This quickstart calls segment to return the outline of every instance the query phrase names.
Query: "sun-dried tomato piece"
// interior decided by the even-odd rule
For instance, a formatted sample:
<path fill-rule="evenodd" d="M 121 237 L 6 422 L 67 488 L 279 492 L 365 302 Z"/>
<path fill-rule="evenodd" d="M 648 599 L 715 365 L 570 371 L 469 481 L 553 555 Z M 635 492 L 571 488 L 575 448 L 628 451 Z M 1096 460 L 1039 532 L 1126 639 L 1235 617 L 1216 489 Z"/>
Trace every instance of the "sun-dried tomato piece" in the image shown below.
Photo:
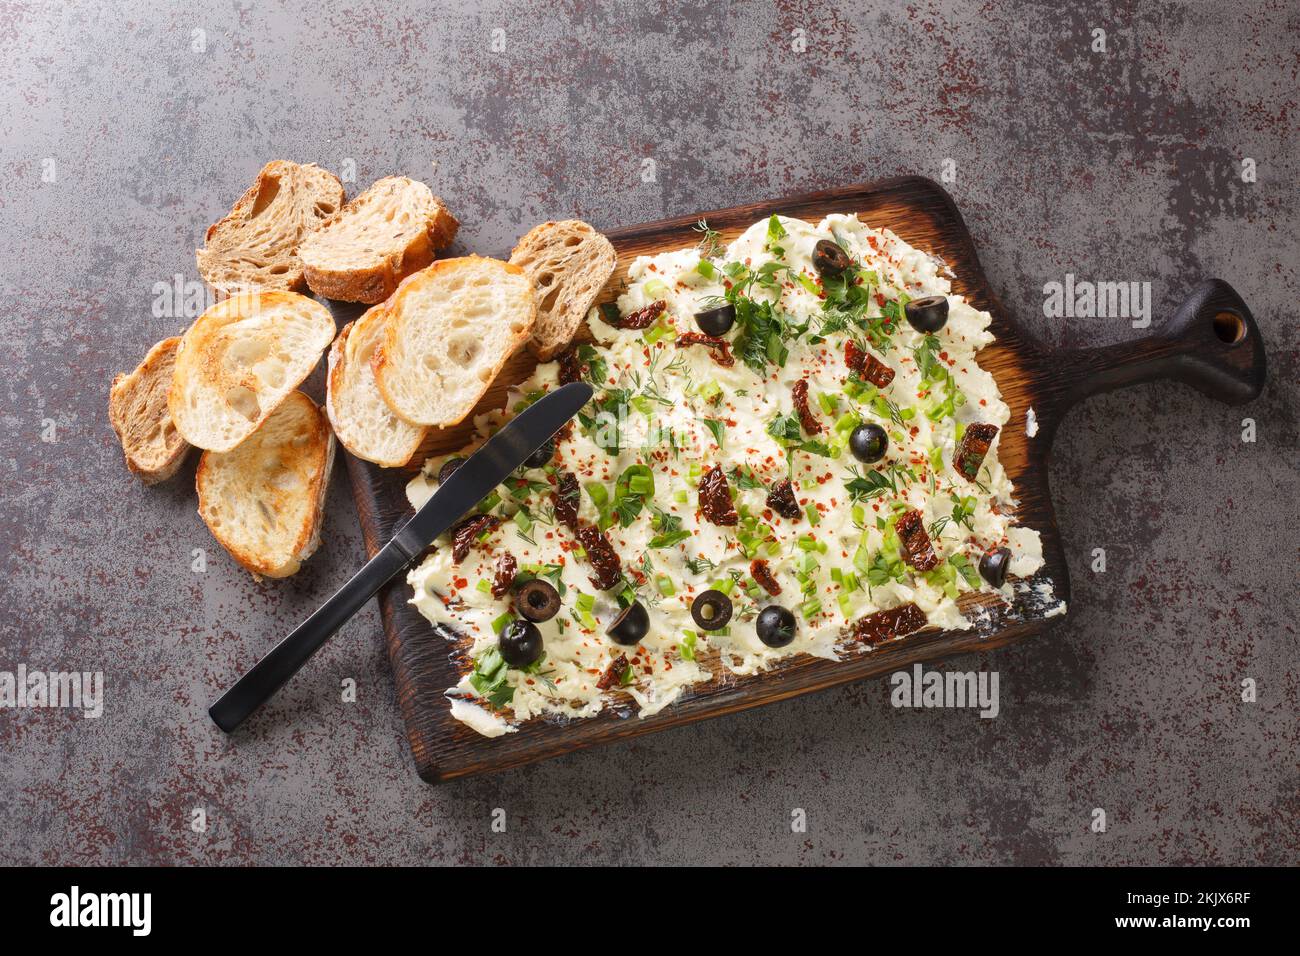
<path fill-rule="evenodd" d="M 512 588 L 518 567 L 517 559 L 509 552 L 505 552 L 498 559 L 495 569 L 494 579 L 491 588 L 492 597 L 499 598 L 505 595 Z"/>
<path fill-rule="evenodd" d="M 618 584 L 622 579 L 622 571 L 621 562 L 617 553 L 604 533 L 594 525 L 581 523 L 576 533 L 579 541 L 586 552 L 587 559 L 596 575 L 588 577 L 590 582 L 600 590 L 607 590 Z"/>
<path fill-rule="evenodd" d="M 844 351 L 844 357 L 846 365 L 851 372 L 858 374 L 862 373 L 867 355 L 866 351 L 859 346 L 851 337 L 845 342 Z"/>
<path fill-rule="evenodd" d="M 557 520 L 565 526 L 576 532 L 578 528 L 579 487 L 577 479 L 571 472 L 560 472 L 556 491 L 551 494 Z"/>
<path fill-rule="evenodd" d="M 782 480 L 772 486 L 766 498 L 766 504 L 781 516 L 791 520 L 798 520 L 802 513 L 794 493 L 792 481 L 788 480 Z"/>
<path fill-rule="evenodd" d="M 483 531 L 493 529 L 500 523 L 500 519 L 491 515 L 477 514 L 464 519 L 452 528 L 453 554 L 453 562 L 459 564 L 468 554 L 471 547 Z"/>
<path fill-rule="evenodd" d="M 879 388 L 883 388 L 890 384 L 896 375 L 894 369 L 878 359 L 874 355 L 867 353 L 866 360 L 861 374 L 864 379 Z"/>
<path fill-rule="evenodd" d="M 611 662 L 597 682 L 598 689 L 603 691 L 621 683 L 624 674 L 629 666 L 626 655 L 621 654 Z"/>
<path fill-rule="evenodd" d="M 736 526 L 739 520 L 732 501 L 729 487 L 725 473 L 720 466 L 713 466 L 702 476 L 699 486 L 699 504 L 704 515 L 710 522 L 720 526 Z"/>
<path fill-rule="evenodd" d="M 909 603 L 874 613 L 858 620 L 852 627 L 852 636 L 858 640 L 874 646 L 891 639 L 909 634 L 922 629 L 928 624 L 925 612 L 914 603 Z"/>
<path fill-rule="evenodd" d="M 579 359 L 577 346 L 571 346 L 559 355 L 557 359 L 558 365 L 558 379 L 561 384 L 569 384 L 581 380 L 586 370 L 586 365 Z"/>
<path fill-rule="evenodd" d="M 723 367 L 734 367 L 734 358 L 731 353 L 729 343 L 720 338 L 706 335 L 702 333 L 689 332 L 678 336 L 676 343 L 677 347 L 685 347 L 697 344 L 704 345 L 710 349 L 712 357 L 716 363 Z"/>
<path fill-rule="evenodd" d="M 665 300 L 658 300 L 621 318 L 617 324 L 618 328 L 635 330 L 644 329 L 652 325 L 661 314 L 666 310 L 667 304 Z"/>
<path fill-rule="evenodd" d="M 913 509 L 906 512 L 898 518 L 895 527 L 902 547 L 904 560 L 914 568 L 922 572 L 934 569 L 939 563 L 939 559 L 934 551 L 929 537 L 925 529 L 922 515 L 919 510 Z"/>
<path fill-rule="evenodd" d="M 800 419 L 804 432 L 810 435 L 817 434 L 822 431 L 823 427 L 809 407 L 808 398 L 809 385 L 806 379 L 801 379 L 792 386 L 793 403 Z"/>
<path fill-rule="evenodd" d="M 983 461 L 1000 428 L 996 425 L 985 423 L 973 423 L 968 425 L 961 442 L 954 456 L 954 466 L 957 472 L 969 480 L 974 480 L 977 476 Z"/>
<path fill-rule="evenodd" d="M 854 340 L 850 339 L 845 343 L 844 356 L 846 365 L 853 372 L 866 381 L 880 388 L 887 386 L 895 378 L 895 371 L 889 366 L 861 347 Z"/>
<path fill-rule="evenodd" d="M 781 594 L 781 587 L 773 575 L 766 560 L 762 559 L 756 559 L 751 562 L 750 570 L 751 575 L 758 584 L 771 596 L 777 596 Z"/>

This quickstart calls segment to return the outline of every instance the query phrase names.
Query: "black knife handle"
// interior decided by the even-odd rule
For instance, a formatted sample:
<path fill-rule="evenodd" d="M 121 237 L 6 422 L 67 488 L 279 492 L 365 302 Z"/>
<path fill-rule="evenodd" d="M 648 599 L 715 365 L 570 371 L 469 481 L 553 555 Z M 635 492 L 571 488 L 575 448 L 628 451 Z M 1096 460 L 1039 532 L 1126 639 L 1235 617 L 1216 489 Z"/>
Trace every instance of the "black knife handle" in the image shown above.
<path fill-rule="evenodd" d="M 408 567 L 411 557 L 394 542 L 389 543 L 315 612 L 279 643 L 209 708 L 209 716 L 222 731 L 230 733 L 280 689 L 340 627 L 344 625 L 383 585 Z"/>

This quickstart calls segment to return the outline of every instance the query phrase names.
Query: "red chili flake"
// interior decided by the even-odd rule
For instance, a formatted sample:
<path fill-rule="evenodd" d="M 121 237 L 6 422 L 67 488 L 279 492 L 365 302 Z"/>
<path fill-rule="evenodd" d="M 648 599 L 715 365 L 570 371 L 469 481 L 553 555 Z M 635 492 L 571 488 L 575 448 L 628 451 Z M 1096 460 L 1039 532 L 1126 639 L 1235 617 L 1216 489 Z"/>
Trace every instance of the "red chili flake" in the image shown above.
<path fill-rule="evenodd" d="M 939 561 L 924 526 L 922 514 L 919 510 L 913 509 L 906 512 L 898 518 L 895 527 L 904 552 L 905 561 L 916 569 L 923 572 L 931 570 L 938 566 Z"/>
<path fill-rule="evenodd" d="M 772 486 L 766 498 L 766 504 L 781 516 L 791 520 L 797 520 L 802 513 L 795 499 L 792 482 L 788 480 L 784 480 Z"/>
<path fill-rule="evenodd" d="M 652 325 L 661 314 L 666 310 L 667 304 L 665 300 L 658 300 L 622 318 L 617 324 L 618 328 L 635 330 L 644 329 Z"/>
<path fill-rule="evenodd" d="M 853 625 L 852 636 L 858 640 L 874 646 L 891 639 L 915 632 L 927 626 L 928 622 L 925 613 L 914 603 L 909 602 L 898 607 L 877 612 L 860 619 Z"/>
<path fill-rule="evenodd" d="M 598 689 L 603 691 L 621 683 L 623 675 L 629 667 L 626 655 L 621 654 L 611 662 L 597 682 Z"/>
<path fill-rule="evenodd" d="M 810 435 L 817 434 L 822 431 L 822 426 L 809 407 L 808 400 L 809 385 L 806 379 L 801 379 L 792 386 L 793 402 L 805 432 Z"/>
<path fill-rule="evenodd" d="M 578 519 L 579 489 L 577 478 L 571 473 L 567 472 L 560 473 L 556 491 L 552 493 L 552 499 L 557 519 L 564 525 L 574 531 L 578 529 Z"/>
<path fill-rule="evenodd" d="M 500 523 L 500 519 L 494 516 L 481 514 L 472 516 L 463 520 L 452 528 L 453 552 L 453 562 L 459 564 L 468 554 L 471 547 L 483 531 L 493 529 Z"/>
<path fill-rule="evenodd" d="M 572 346 L 558 356 L 558 379 L 561 384 L 568 384 L 581 380 L 586 371 L 587 367 L 578 357 L 578 351 L 576 346 Z"/>
<path fill-rule="evenodd" d="M 999 431 L 999 426 L 987 423 L 974 423 L 967 426 L 965 433 L 954 457 L 954 465 L 959 474 L 968 479 L 974 481 L 993 440 Z"/>
<path fill-rule="evenodd" d="M 769 595 L 778 596 L 781 592 L 781 587 L 771 572 L 767 561 L 763 559 L 756 559 L 751 562 L 750 571 L 755 581 L 767 591 Z"/>
<path fill-rule="evenodd" d="M 594 586 L 601 590 L 607 590 L 617 585 L 622 578 L 621 562 L 617 553 L 604 533 L 595 526 L 582 522 L 575 533 L 587 554 L 587 559 L 596 575 L 588 578 Z"/>
<path fill-rule="evenodd" d="M 731 498 L 729 486 L 724 472 L 720 466 L 713 466 L 702 476 L 699 486 L 699 504 L 704 515 L 710 522 L 720 526 L 734 526 L 738 524 L 738 517 Z"/>
<path fill-rule="evenodd" d="M 501 598 L 509 591 L 514 582 L 518 567 L 518 562 L 511 552 L 505 552 L 499 557 L 496 565 L 494 578 L 491 588 L 491 595 L 496 598 Z"/>
<path fill-rule="evenodd" d="M 689 332 L 681 335 L 676 339 L 676 346 L 683 347 L 698 344 L 707 346 L 710 350 L 714 361 L 722 367 L 734 367 L 734 359 L 731 354 L 729 344 L 725 340 L 700 333 Z"/>

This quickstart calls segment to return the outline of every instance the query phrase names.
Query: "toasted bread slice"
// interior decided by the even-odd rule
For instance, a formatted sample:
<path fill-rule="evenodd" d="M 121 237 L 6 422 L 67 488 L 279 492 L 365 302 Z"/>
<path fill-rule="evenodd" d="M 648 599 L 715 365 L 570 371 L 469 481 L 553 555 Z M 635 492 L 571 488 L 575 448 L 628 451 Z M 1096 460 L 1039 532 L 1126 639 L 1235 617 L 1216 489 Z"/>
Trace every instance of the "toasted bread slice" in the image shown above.
<path fill-rule="evenodd" d="M 416 452 L 426 432 L 425 428 L 408 424 L 393 413 L 377 390 L 370 358 L 384 335 L 385 315 L 383 306 L 376 306 L 343 328 L 330 349 L 326 409 L 337 439 L 356 457 L 387 467 L 398 467 L 407 463 Z"/>
<path fill-rule="evenodd" d="M 468 416 L 510 356 L 530 337 L 536 318 L 536 304 L 531 282 L 520 268 L 498 260 L 474 256 L 440 261 L 404 281 L 385 306 L 386 320 L 383 340 L 372 359 L 376 382 L 383 399 L 400 418 L 414 425 L 444 427 L 456 424 Z"/>
<path fill-rule="evenodd" d="M 547 222 L 535 227 L 522 237 L 511 254 L 510 262 L 523 268 L 534 284 L 538 303 L 538 318 L 528 345 L 531 351 L 542 361 L 548 360 L 568 346 L 617 265 L 617 254 L 608 239 L 586 223 L 576 219 L 557 222 Z"/>
<path fill-rule="evenodd" d="M 108 411 L 110 422 L 122 444 L 127 467 L 148 486 L 172 477 L 180 466 L 191 447 L 175 428 L 168 410 L 167 399 L 180 337 L 171 337 L 155 344 L 134 372 L 116 375 L 110 390 Z"/>
<path fill-rule="evenodd" d="M 308 286 L 316 293 L 332 299 L 375 304 L 389 297 L 403 278 L 431 264 L 436 251 L 452 243 L 460 224 L 425 184 L 403 177 L 391 177 L 379 180 L 308 236 L 299 250 Z"/>
<path fill-rule="evenodd" d="M 293 391 L 250 438 L 230 452 L 204 451 L 195 475 L 200 515 L 220 544 L 244 567 L 258 576 L 280 578 L 294 574 L 318 546 L 325 497 L 336 447 L 326 419 L 319 407 L 302 392 Z"/>
<path fill-rule="evenodd" d="M 184 334 L 177 355 L 167 402 L 171 416 L 182 437 L 199 448 L 227 452 L 251 435 L 312 370 L 334 337 L 335 323 L 329 311 L 316 301 L 289 291 L 236 294 L 208 308 Z"/>
<path fill-rule="evenodd" d="M 205 247 L 196 251 L 197 269 L 204 280 L 223 296 L 247 289 L 304 290 L 303 268 L 296 251 L 303 239 L 343 205 L 344 190 L 337 177 L 313 164 L 302 165 L 280 159 L 264 165 L 256 181 L 236 203 L 226 217 L 210 226 L 205 237 Z"/>

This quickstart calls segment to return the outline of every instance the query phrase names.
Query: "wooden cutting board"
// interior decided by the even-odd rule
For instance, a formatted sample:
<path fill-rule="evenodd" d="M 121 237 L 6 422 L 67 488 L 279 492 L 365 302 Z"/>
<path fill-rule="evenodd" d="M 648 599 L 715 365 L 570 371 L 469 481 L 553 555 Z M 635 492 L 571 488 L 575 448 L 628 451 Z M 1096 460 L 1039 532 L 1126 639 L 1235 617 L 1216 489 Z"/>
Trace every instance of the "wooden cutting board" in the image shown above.
<path fill-rule="evenodd" d="M 451 718 L 444 694 L 461 676 L 449 643 L 409 604 L 410 588 L 400 579 L 379 593 L 383 625 L 409 741 L 419 775 L 430 783 L 507 768 L 599 744 L 752 707 L 911 666 L 915 662 L 994 648 L 1039 633 L 1064 616 L 1047 614 L 1059 600 L 1069 601 L 1069 582 L 1048 485 L 1047 459 L 1056 427 L 1069 407 L 1091 393 L 1158 378 L 1174 378 L 1231 404 L 1257 397 L 1265 379 L 1264 346 L 1250 311 L 1228 284 L 1213 279 L 1202 284 L 1167 323 L 1140 339 L 1101 349 L 1055 350 L 1036 343 L 990 291 L 969 234 L 951 198 L 939 185 L 920 177 L 906 177 L 711 212 L 622 229 L 608 234 L 619 255 L 619 267 L 600 301 L 611 299 L 634 258 L 695 244 L 699 237 L 692 227 L 702 217 L 729 242 L 752 223 L 776 213 L 816 221 L 833 212 L 857 213 L 868 225 L 890 228 L 912 245 L 945 259 L 954 273 L 953 290 L 990 314 L 996 342 L 979 353 L 978 363 L 993 374 L 1012 414 L 1000 441 L 1000 459 L 1014 484 L 1021 522 L 1041 533 L 1045 566 L 1028 584 L 1050 583 L 1055 595 L 1051 602 L 1026 595 L 1013 609 L 976 594 L 963 595 L 963 610 L 978 621 L 971 630 L 920 633 L 838 662 L 806 657 L 790 658 L 763 674 L 727 678 L 693 690 L 660 714 L 644 719 L 607 710 L 597 717 L 563 724 L 534 720 L 502 738 L 485 738 Z M 345 455 L 368 554 L 372 557 L 412 513 L 403 489 L 427 455 L 461 447 L 471 429 L 469 422 L 433 435 L 406 469 L 385 469 Z M 529 376 L 535 362 L 525 353 L 509 362 L 474 414 L 504 405 L 506 389 Z M 1035 437 L 1026 435 L 1026 412 L 1032 407 L 1039 427 Z M 1021 304 L 1023 310 L 1040 309 L 1040 301 Z"/>

